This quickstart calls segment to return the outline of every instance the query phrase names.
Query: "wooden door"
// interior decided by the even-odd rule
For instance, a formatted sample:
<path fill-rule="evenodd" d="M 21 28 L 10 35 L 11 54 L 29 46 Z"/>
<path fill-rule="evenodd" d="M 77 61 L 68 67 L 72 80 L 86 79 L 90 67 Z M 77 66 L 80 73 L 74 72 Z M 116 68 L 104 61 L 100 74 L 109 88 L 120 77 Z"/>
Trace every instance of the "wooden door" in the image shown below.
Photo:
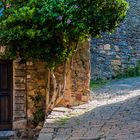
<path fill-rule="evenodd" d="M 10 61 L 4 61 L 0 60 L 0 130 L 8 130 L 12 129 L 12 111 L 13 107 L 12 102 L 12 62 Z"/>

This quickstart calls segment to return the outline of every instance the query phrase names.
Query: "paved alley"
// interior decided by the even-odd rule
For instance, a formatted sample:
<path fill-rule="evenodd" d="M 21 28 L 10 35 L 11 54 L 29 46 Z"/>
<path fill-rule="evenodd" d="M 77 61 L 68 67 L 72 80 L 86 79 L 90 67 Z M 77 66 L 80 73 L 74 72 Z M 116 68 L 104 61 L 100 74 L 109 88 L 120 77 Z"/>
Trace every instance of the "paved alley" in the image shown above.
<path fill-rule="evenodd" d="M 49 115 L 45 122 L 44 126 L 39 136 L 38 140 L 140 140 L 140 78 L 127 78 L 129 79 L 117 80 L 112 81 L 101 88 L 92 92 L 93 99 L 86 104 L 74 107 L 70 109 L 62 107 L 55 108 L 53 112 Z"/>

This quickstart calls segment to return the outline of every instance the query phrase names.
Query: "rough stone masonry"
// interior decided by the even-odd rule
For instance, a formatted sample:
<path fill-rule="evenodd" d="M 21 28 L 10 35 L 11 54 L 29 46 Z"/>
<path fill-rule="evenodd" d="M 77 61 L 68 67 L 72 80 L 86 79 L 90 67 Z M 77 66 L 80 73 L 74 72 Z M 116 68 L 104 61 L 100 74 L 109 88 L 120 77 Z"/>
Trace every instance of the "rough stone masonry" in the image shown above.
<path fill-rule="evenodd" d="M 34 103 L 31 99 L 35 94 L 37 92 L 41 93 L 41 94 L 44 98 L 45 94 L 45 90 L 46 88 L 45 77 L 46 66 L 45 62 L 37 61 L 29 61 L 23 64 L 19 63 L 18 59 L 13 61 L 9 60 L 4 60 L 3 55 L 5 52 L 5 47 L 0 46 L 0 60 L 3 61 L 10 61 L 10 62 L 12 66 L 11 70 L 12 72 L 12 81 L 13 85 L 12 90 L 12 100 L 13 104 L 12 111 L 12 120 L 11 124 L 12 126 L 12 130 L 15 130 L 15 136 L 20 137 L 24 137 L 28 135 L 25 130 L 29 127 L 27 122 L 30 122 L 31 119 L 32 121 L 34 109 L 35 111 Z M 68 61 L 67 72 L 67 77 L 66 79 L 67 83 L 63 100 L 60 102 L 59 106 L 65 106 L 69 105 L 70 106 L 82 104 L 88 101 L 90 97 L 89 83 L 90 81 L 90 65 L 89 48 L 89 44 L 90 43 L 86 42 L 84 43 L 79 43 L 80 48 L 79 46 L 78 52 L 74 54 L 72 61 Z M 59 66 L 58 66 L 55 72 L 57 78 L 61 83 L 62 81 L 62 76 L 63 70 L 61 65 Z M 44 102 L 42 102 L 42 106 L 44 106 Z"/>
<path fill-rule="evenodd" d="M 118 74 L 117 73 L 126 68 L 136 66 L 138 61 L 140 60 L 140 1 L 138 0 L 128 0 L 130 8 L 129 9 L 126 17 L 124 21 L 116 31 L 111 35 L 107 34 L 103 34 L 102 38 L 98 38 L 92 39 L 91 44 L 91 78 L 94 79 L 109 79 L 114 77 Z"/>

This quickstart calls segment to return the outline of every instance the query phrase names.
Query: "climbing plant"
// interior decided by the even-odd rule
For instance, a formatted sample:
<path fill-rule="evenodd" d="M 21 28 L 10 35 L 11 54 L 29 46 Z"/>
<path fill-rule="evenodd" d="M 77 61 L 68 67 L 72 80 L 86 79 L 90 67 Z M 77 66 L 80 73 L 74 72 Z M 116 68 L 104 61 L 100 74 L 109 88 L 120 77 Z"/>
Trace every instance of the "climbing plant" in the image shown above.
<path fill-rule="evenodd" d="M 6 46 L 6 51 L 5 56 L 9 59 L 19 59 L 21 63 L 30 60 L 41 60 L 47 62 L 47 66 L 46 70 L 48 74 L 47 73 L 46 80 L 46 112 L 52 109 L 60 99 L 62 99 L 65 90 L 66 80 L 66 68 L 67 62 L 76 51 L 78 42 L 81 41 L 86 40 L 91 37 L 99 36 L 103 32 L 113 32 L 114 30 L 124 18 L 126 14 L 128 7 L 128 3 L 124 0 L 17 0 L 1 0 L 0 5 L 0 46 Z M 56 66 L 62 63 L 64 64 L 63 81 L 61 84 L 57 82 L 54 72 Z M 52 79 L 53 87 L 52 91 L 53 95 L 50 99 L 50 85 Z"/>
<path fill-rule="evenodd" d="M 33 117 L 32 122 L 36 125 L 40 122 L 42 122 L 44 120 L 45 116 L 43 108 L 43 99 L 44 99 L 40 92 L 41 91 L 35 91 L 35 95 L 33 96 L 34 95 L 30 96 L 29 96 L 33 103 L 33 109 L 34 107 L 33 111 L 34 109 L 33 113 Z"/>

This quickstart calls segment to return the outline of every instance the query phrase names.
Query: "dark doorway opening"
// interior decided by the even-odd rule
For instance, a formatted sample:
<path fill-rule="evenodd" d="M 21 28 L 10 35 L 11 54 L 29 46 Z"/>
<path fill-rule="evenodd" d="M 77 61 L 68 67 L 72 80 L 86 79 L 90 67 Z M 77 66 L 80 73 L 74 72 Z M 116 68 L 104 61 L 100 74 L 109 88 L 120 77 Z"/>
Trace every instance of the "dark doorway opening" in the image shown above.
<path fill-rule="evenodd" d="M 13 65 L 12 67 L 12 61 L 10 61 L 0 60 L 0 130 L 11 130 L 12 128 L 13 111 L 13 95 L 12 97 L 13 88 L 12 84 L 13 78 L 12 80 L 13 74 L 11 73 L 13 73 L 12 69 Z"/>

